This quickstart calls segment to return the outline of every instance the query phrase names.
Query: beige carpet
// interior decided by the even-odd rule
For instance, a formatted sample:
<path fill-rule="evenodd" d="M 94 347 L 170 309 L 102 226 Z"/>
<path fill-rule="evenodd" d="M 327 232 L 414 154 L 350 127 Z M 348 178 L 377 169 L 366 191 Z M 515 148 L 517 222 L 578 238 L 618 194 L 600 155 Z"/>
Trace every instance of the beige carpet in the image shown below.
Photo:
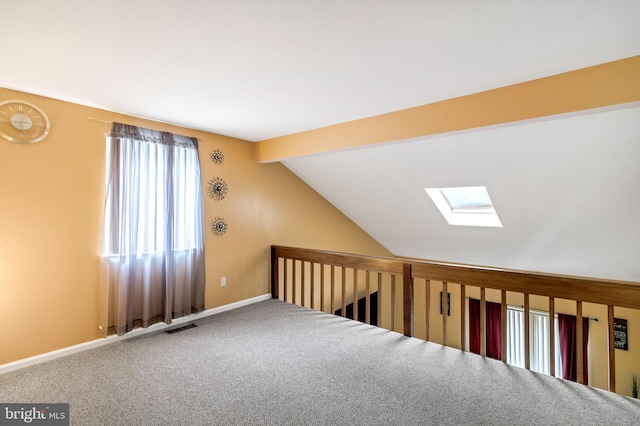
<path fill-rule="evenodd" d="M 70 402 L 71 425 L 415 425 L 421 424 L 530 425 L 636 425 L 640 424 L 640 401 L 530 372 L 495 361 L 352 321 L 273 300 L 269 300 L 199 320 L 196 327 L 175 334 L 158 333 L 109 345 L 0 376 L 0 402 Z"/>

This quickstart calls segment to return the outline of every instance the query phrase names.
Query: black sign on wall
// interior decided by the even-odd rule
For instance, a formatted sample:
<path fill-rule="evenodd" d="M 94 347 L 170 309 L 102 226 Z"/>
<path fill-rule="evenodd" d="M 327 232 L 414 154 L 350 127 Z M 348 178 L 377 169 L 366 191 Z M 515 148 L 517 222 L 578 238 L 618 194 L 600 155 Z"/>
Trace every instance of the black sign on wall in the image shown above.
<path fill-rule="evenodd" d="M 628 350 L 628 339 L 627 320 L 625 319 L 614 318 L 614 335 L 615 339 L 614 344 L 616 349 Z"/>

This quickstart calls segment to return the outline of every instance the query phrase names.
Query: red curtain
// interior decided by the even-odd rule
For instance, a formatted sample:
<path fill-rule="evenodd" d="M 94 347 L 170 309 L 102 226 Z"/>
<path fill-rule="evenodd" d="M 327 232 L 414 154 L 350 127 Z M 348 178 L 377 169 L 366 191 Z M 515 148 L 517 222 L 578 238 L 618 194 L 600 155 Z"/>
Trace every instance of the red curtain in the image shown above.
<path fill-rule="evenodd" d="M 502 315 L 501 304 L 486 301 L 486 356 L 496 359 L 501 360 L 502 350 L 501 315 Z M 469 333 L 470 351 L 479 354 L 480 352 L 480 301 L 475 299 L 469 299 Z"/>
<path fill-rule="evenodd" d="M 577 331 L 576 322 L 576 317 L 572 315 L 558 314 L 558 325 L 563 378 L 572 381 L 577 381 L 577 348 L 576 339 Z M 588 318 L 583 318 L 583 371 L 584 383 L 588 383 L 588 363 L 587 348 L 588 342 L 589 322 Z"/>

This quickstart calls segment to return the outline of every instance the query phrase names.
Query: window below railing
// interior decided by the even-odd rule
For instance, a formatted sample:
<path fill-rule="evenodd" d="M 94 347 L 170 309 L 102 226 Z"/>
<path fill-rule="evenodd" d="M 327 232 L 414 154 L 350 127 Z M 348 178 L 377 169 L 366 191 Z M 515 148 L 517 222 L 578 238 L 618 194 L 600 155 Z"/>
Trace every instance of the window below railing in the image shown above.
<path fill-rule="evenodd" d="M 529 338 L 530 350 L 530 370 L 536 372 L 551 375 L 550 368 L 550 359 L 551 355 L 550 346 L 550 321 L 548 312 L 544 312 L 530 311 L 529 317 L 530 325 L 530 334 Z M 516 307 L 507 307 L 507 363 L 518 367 L 525 368 L 525 355 L 524 351 L 525 343 L 524 327 L 525 321 L 524 309 Z M 561 378 L 562 376 L 562 363 L 559 349 L 560 345 L 557 316 L 557 314 L 555 320 L 555 357 L 555 376 Z"/>

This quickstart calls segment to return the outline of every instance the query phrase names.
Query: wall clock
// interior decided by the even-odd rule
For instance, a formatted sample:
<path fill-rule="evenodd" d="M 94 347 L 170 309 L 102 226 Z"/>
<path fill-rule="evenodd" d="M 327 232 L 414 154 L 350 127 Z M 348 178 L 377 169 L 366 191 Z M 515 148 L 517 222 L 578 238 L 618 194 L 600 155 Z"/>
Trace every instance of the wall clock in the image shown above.
<path fill-rule="evenodd" d="M 42 141 L 48 134 L 50 130 L 50 123 L 46 114 L 39 108 L 34 105 L 27 102 L 14 100 L 8 100 L 0 102 L 0 136 L 12 142 L 28 144 L 32 144 Z"/>

